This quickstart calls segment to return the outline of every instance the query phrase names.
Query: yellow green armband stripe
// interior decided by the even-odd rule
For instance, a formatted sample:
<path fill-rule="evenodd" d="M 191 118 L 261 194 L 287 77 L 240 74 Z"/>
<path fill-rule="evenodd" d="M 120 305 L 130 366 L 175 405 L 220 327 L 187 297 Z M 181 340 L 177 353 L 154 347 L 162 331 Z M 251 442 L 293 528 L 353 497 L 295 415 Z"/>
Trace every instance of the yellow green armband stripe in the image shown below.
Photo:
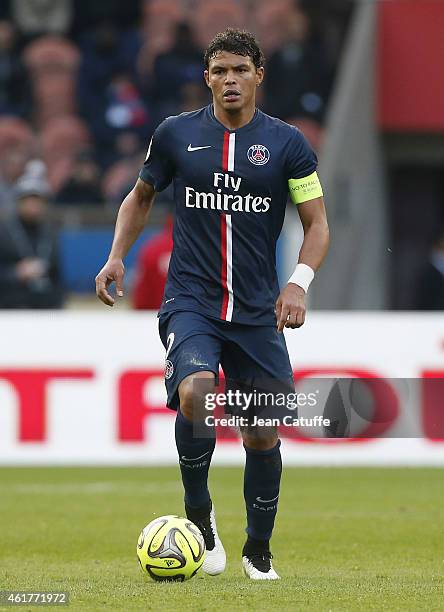
<path fill-rule="evenodd" d="M 307 177 L 296 179 L 293 178 L 288 180 L 289 190 L 292 202 L 297 205 L 310 200 L 323 196 L 322 186 L 321 185 L 316 171 Z"/>

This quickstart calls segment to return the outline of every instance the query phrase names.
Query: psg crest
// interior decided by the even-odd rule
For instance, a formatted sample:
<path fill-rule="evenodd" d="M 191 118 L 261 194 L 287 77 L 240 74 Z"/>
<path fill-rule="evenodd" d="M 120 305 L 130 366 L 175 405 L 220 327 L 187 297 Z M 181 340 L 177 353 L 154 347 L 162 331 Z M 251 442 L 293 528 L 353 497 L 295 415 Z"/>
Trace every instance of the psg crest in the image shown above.
<path fill-rule="evenodd" d="M 270 157 L 270 153 L 267 147 L 263 145 L 257 144 L 249 147 L 247 152 L 247 156 L 250 162 L 255 165 L 265 165 L 269 161 Z"/>

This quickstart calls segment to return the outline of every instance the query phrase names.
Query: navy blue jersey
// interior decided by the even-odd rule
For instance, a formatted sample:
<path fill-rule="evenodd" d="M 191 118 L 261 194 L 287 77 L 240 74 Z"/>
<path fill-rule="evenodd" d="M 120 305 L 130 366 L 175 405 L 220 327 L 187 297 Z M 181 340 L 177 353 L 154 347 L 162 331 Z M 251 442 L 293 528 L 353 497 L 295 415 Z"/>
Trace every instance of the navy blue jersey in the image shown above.
<path fill-rule="evenodd" d="M 289 179 L 306 177 L 316 170 L 317 162 L 316 156 L 299 130 L 256 109 L 251 121 L 239 129 L 229 130 L 215 118 L 213 106 L 167 118 L 158 127 L 154 134 L 139 178 L 153 185 L 156 191 L 161 191 L 174 181 L 175 216 L 173 234 L 173 248 L 165 291 L 160 313 L 182 310 L 193 310 L 222 320 L 252 325 L 276 325 L 274 309 L 279 292 L 275 261 L 276 243 L 284 221 Z"/>

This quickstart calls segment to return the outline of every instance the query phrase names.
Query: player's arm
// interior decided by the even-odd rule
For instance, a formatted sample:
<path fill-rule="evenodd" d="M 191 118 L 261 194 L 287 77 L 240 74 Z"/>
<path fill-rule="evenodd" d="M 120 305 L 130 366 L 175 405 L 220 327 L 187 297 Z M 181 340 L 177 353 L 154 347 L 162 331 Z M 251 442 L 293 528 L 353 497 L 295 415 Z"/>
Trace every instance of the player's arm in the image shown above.
<path fill-rule="evenodd" d="M 276 303 L 277 328 L 281 333 L 284 327 L 297 328 L 304 324 L 306 311 L 305 300 L 306 291 L 315 273 L 319 268 L 327 253 L 329 241 L 329 232 L 322 191 L 317 174 L 313 173 L 310 177 L 289 181 L 290 194 L 293 201 L 297 206 L 304 232 L 304 239 L 300 250 L 298 262 L 295 272 L 290 278 L 286 287 L 282 290 Z"/>
<path fill-rule="evenodd" d="M 96 278 L 96 293 L 99 299 L 107 305 L 114 306 L 115 300 L 108 291 L 110 284 L 115 281 L 117 294 L 119 297 L 123 296 L 124 259 L 131 247 L 137 239 L 145 226 L 155 197 L 155 191 L 153 186 L 139 178 L 131 191 L 125 198 L 120 207 L 117 218 L 113 243 L 108 260 Z"/>
<path fill-rule="evenodd" d="M 315 272 L 319 269 L 327 253 L 329 244 L 329 231 L 325 207 L 323 198 L 322 196 L 315 199 L 299 204 L 297 208 L 303 228 L 304 234 L 304 239 L 300 250 L 298 262 L 307 265 Z"/>

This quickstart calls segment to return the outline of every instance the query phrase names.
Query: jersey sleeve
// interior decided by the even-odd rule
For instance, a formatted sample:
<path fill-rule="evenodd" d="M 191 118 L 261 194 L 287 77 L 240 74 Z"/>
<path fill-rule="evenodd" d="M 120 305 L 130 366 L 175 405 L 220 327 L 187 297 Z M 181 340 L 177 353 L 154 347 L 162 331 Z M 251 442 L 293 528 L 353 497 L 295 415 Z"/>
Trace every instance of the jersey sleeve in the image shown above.
<path fill-rule="evenodd" d="M 293 127 L 293 134 L 289 146 L 287 161 L 287 178 L 290 197 L 292 202 L 297 205 L 323 196 L 323 191 L 316 171 L 317 165 L 317 157 L 313 150 L 301 132 L 297 129 Z"/>
<path fill-rule="evenodd" d="M 308 143 L 301 131 L 296 128 L 292 128 L 292 135 L 288 146 L 288 150 L 286 162 L 286 180 L 304 178 L 316 171 L 318 162 L 317 157 L 310 145 Z"/>
<path fill-rule="evenodd" d="M 156 192 L 163 191 L 171 183 L 174 172 L 174 166 L 172 160 L 171 148 L 172 144 L 170 121 L 171 118 L 167 118 L 157 127 L 151 139 L 148 149 L 145 161 L 140 171 L 139 176 L 142 180 L 153 185 Z"/>

